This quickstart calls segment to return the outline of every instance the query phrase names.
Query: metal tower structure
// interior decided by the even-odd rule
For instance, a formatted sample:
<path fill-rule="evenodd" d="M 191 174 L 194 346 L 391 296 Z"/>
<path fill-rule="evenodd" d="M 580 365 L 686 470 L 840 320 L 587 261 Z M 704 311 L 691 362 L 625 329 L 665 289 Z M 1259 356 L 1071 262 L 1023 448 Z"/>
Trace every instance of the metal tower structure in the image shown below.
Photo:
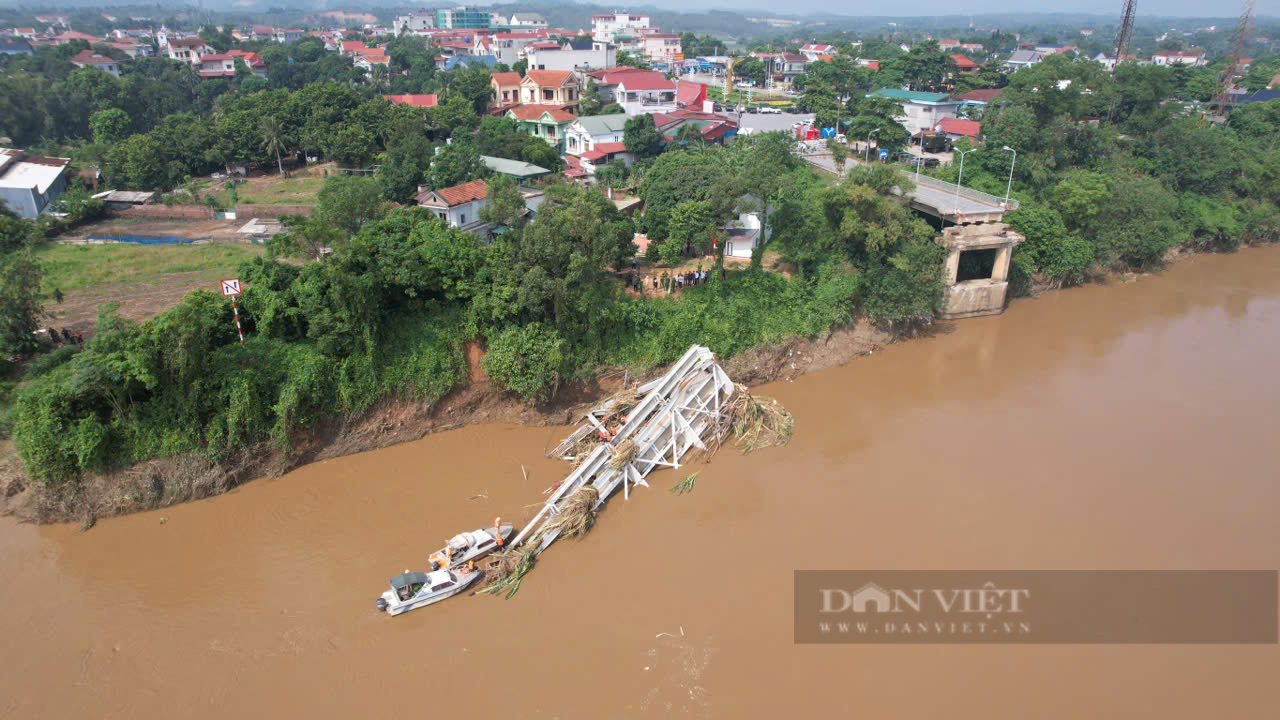
<path fill-rule="evenodd" d="M 1121 25 L 1116 37 L 1115 54 L 1116 66 L 1120 63 L 1132 37 L 1134 19 L 1136 12 L 1136 0 L 1124 0 Z"/>
<path fill-rule="evenodd" d="M 1240 62 L 1249 30 L 1256 0 L 1245 0 L 1244 6 L 1239 17 L 1232 39 L 1231 49 L 1223 75 L 1221 79 L 1222 89 L 1216 101 L 1220 114 L 1225 115 L 1231 87 L 1236 73 L 1240 66 Z"/>

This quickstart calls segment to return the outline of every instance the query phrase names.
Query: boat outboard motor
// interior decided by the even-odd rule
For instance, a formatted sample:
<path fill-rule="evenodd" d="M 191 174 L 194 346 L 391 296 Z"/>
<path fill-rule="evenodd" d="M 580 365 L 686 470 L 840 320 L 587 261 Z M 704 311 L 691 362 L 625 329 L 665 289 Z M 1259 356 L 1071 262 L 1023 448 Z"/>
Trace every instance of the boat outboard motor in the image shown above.
<path fill-rule="evenodd" d="M 380 597 L 376 600 L 375 604 L 378 611 L 385 612 L 387 609 L 388 603 L 384 597 Z"/>

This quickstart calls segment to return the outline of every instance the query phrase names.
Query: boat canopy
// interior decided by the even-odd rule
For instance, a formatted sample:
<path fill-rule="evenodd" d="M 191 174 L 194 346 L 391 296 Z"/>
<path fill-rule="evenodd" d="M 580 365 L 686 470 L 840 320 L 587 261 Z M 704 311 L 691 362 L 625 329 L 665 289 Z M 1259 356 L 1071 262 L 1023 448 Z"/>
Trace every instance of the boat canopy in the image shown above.
<path fill-rule="evenodd" d="M 424 585 L 428 580 L 428 573 L 419 571 L 417 572 L 408 572 L 394 577 L 390 579 L 390 585 L 397 590 L 414 585 Z"/>

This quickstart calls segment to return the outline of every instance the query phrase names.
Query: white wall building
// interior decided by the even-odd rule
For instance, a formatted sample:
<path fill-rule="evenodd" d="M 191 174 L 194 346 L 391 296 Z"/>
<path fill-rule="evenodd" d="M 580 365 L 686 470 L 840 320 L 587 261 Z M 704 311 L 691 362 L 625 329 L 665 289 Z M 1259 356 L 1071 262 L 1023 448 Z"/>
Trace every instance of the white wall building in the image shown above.
<path fill-rule="evenodd" d="M 479 210 L 486 205 L 487 187 L 484 180 L 476 180 L 464 184 L 437 190 L 425 190 L 416 197 L 417 204 L 430 210 L 447 223 L 449 227 L 477 234 L 487 234 L 488 225 L 479 219 Z"/>
<path fill-rule="evenodd" d="M 66 188 L 66 171 L 71 159 L 29 155 L 20 150 L 0 148 L 0 204 L 21 218 L 33 219 L 59 199 Z"/>
<path fill-rule="evenodd" d="M 1158 66 L 1183 66 L 1198 67 L 1207 64 L 1204 51 L 1184 50 L 1185 51 L 1158 51 L 1152 54 L 1152 62 Z"/>
<path fill-rule="evenodd" d="M 669 64 L 683 59 L 680 35 L 672 33 L 654 33 L 644 35 L 640 40 L 641 51 L 648 62 L 655 63 L 662 63 Z"/>
<path fill-rule="evenodd" d="M 580 155 L 585 152 L 595 150 L 596 146 L 623 142 L 626 121 L 631 117 L 625 114 L 613 114 L 579 117 L 569 124 L 565 131 L 565 153 L 572 155 Z"/>
<path fill-rule="evenodd" d="M 586 48 L 586 43 L 576 43 L 566 42 L 558 49 L 542 48 L 525 50 L 529 69 L 579 71 L 605 69 L 616 65 L 616 48 L 609 43 L 600 41 L 591 41 L 590 48 Z"/>
<path fill-rule="evenodd" d="M 435 25 L 435 15 L 433 11 L 432 13 L 414 13 L 397 17 L 392 24 L 393 34 L 398 35 L 406 31 L 416 33 L 427 30 L 434 29 Z"/>
<path fill-rule="evenodd" d="M 750 259 L 754 248 L 760 243 L 762 224 L 759 213 L 755 212 L 739 214 L 738 218 L 729 225 L 721 229 L 727 232 L 724 251 L 725 256 L 729 257 Z M 765 237 L 771 236 L 771 229 Z"/>
<path fill-rule="evenodd" d="M 648 15 L 625 13 L 609 13 L 609 14 L 592 15 L 592 34 L 594 39 L 605 42 L 612 42 L 615 33 L 621 30 L 639 28 L 650 26 L 650 20 Z"/>

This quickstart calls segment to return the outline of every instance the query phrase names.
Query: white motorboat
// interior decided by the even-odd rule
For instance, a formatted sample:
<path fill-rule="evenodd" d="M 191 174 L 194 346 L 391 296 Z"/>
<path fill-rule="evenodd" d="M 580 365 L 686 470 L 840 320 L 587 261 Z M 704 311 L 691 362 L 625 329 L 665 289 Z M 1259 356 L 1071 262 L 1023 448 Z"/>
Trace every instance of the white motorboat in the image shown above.
<path fill-rule="evenodd" d="M 430 555 L 430 561 L 433 568 L 438 567 L 443 568 L 447 559 L 448 569 L 454 570 L 464 567 L 469 562 L 480 558 L 501 547 L 513 532 L 514 528 L 511 523 L 501 523 L 500 517 L 491 528 L 478 529 L 474 531 L 461 533 L 448 540 L 445 546 Z"/>
<path fill-rule="evenodd" d="M 391 589 L 383 593 L 376 602 L 377 609 L 393 616 L 446 599 L 462 591 L 478 578 L 480 573 L 476 571 L 459 571 L 442 570 L 430 572 L 407 572 L 389 579 Z"/>

